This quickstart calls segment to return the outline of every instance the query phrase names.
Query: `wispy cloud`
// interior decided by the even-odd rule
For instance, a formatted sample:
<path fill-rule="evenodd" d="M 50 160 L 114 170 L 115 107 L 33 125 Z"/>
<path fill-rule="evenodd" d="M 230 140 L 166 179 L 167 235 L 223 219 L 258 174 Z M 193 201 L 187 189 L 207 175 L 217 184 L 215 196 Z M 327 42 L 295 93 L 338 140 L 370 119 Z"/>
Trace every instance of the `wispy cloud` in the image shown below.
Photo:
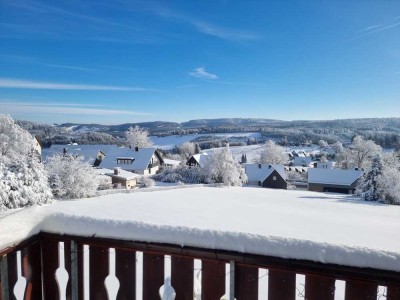
<path fill-rule="evenodd" d="M 260 38 L 261 36 L 258 34 L 246 31 L 227 28 L 222 27 L 214 25 L 209 23 L 196 21 L 191 21 L 191 24 L 196 27 L 198 31 L 205 34 L 224 39 L 233 40 L 255 40 Z"/>
<path fill-rule="evenodd" d="M 191 15 L 176 11 L 174 11 L 158 3 L 152 2 L 144 2 L 142 7 L 146 10 L 166 20 L 185 23 L 191 26 L 196 29 L 200 33 L 228 40 L 244 41 L 249 40 L 256 40 L 262 38 L 262 35 L 254 32 L 220 26 L 197 18 Z"/>
<path fill-rule="evenodd" d="M 350 40 L 353 40 L 361 38 L 367 36 L 383 31 L 387 30 L 400 26 L 400 22 L 398 22 L 393 24 L 387 25 L 382 27 L 382 25 L 373 25 L 377 27 L 371 29 L 366 32 L 362 34 L 357 35 L 351 38 Z M 372 27 L 374 26 L 369 26 Z"/>
<path fill-rule="evenodd" d="M 218 76 L 214 74 L 207 72 L 204 67 L 201 67 L 194 69 L 194 71 L 190 72 L 189 73 L 190 76 L 201 79 L 205 79 L 214 80 L 218 79 Z"/>
<path fill-rule="evenodd" d="M 138 87 L 110 86 L 104 85 L 73 84 L 62 83 L 40 82 L 36 81 L 24 80 L 5 78 L 0 78 L 0 88 L 6 88 L 29 89 L 36 89 L 59 90 L 79 90 L 116 91 L 153 91 L 155 90 Z"/>
<path fill-rule="evenodd" d="M 71 65 L 60 64 L 50 63 L 47 62 L 35 57 L 27 56 L 13 55 L 1 54 L 0 56 L 0 60 L 7 62 L 15 63 L 20 64 L 28 64 L 47 67 L 54 68 L 68 69 L 73 70 L 89 72 L 96 71 L 95 69 L 86 67 Z"/>
<path fill-rule="evenodd" d="M 382 26 L 382 24 L 378 24 L 380 25 L 375 25 L 369 26 L 364 28 L 357 32 L 360 32 L 358 33 L 374 30 L 372 29 L 376 29 Z"/>
<path fill-rule="evenodd" d="M 61 104 L 53 103 L 20 103 L 0 102 L 0 111 L 11 114 L 48 114 L 55 115 L 89 115 L 104 116 L 127 115 L 152 115 L 154 114 L 143 112 L 125 110 L 107 109 L 89 108 L 79 107 L 79 105 L 62 103 Z M 90 105 L 81 105 L 86 106 L 90 107 Z"/>

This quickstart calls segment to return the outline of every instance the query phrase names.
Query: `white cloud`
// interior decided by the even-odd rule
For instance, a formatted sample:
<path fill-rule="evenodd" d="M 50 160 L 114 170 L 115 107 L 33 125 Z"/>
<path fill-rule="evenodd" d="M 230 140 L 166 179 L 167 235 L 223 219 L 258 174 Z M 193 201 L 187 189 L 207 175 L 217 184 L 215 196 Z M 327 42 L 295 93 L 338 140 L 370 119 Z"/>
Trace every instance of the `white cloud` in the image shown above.
<path fill-rule="evenodd" d="M 86 90 L 109 91 L 152 91 L 149 89 L 138 87 L 109 86 L 105 85 L 97 85 L 77 84 L 55 83 L 46 82 L 42 82 L 27 80 L 23 80 L 7 78 L 0 78 L 0 88 L 7 88 L 30 89 L 37 89 L 60 90 Z"/>
<path fill-rule="evenodd" d="M 198 67 L 200 68 L 196 68 L 193 72 L 189 72 L 189 75 L 196 78 L 203 79 L 209 79 L 214 80 L 218 79 L 218 76 L 214 74 L 210 73 L 207 72 L 204 67 Z"/>
<path fill-rule="evenodd" d="M 227 28 L 216 26 L 205 22 L 191 21 L 191 24 L 197 28 L 197 30 L 204 34 L 205 34 L 228 40 L 252 40 L 259 39 L 260 35 L 253 33 L 245 31 Z"/>
<path fill-rule="evenodd" d="M 19 102 L 21 103 L 0 102 L 0 109 L 3 113 L 14 114 L 27 114 L 31 115 L 36 114 L 46 115 L 44 114 L 55 115 L 89 115 L 104 116 L 127 115 L 152 115 L 152 114 L 144 112 L 131 111 L 127 110 L 105 109 L 93 108 L 84 108 L 83 106 L 91 107 L 94 105 L 59 103 L 61 104 L 53 103 L 27 103 Z"/>

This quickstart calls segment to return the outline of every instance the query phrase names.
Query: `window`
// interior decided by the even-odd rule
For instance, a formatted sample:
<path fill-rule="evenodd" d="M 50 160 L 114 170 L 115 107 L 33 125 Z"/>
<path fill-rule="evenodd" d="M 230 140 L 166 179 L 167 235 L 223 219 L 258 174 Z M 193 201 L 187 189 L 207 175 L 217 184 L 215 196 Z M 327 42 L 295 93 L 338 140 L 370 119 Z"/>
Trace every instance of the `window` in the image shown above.
<path fill-rule="evenodd" d="M 132 164 L 134 160 L 134 158 L 117 158 L 117 164 Z"/>
<path fill-rule="evenodd" d="M 273 176 L 273 181 L 276 181 L 277 180 L 276 176 Z"/>

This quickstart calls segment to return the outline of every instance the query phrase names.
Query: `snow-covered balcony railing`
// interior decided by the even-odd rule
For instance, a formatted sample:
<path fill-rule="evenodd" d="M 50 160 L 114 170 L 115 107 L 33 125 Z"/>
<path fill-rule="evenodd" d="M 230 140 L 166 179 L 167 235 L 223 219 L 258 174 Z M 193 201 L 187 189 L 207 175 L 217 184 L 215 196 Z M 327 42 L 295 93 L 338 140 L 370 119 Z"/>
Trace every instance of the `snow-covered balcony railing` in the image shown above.
<path fill-rule="evenodd" d="M 15 299 L 15 294 L 24 295 L 16 299 L 160 299 L 160 287 L 176 293 L 175 299 L 221 299 L 225 294 L 239 300 L 266 299 L 273 300 L 298 299 L 299 292 L 306 299 L 400 299 L 400 250 L 392 251 L 398 244 L 394 229 L 399 228 L 399 209 L 393 207 L 349 202 L 348 196 L 327 196 L 323 199 L 315 199 L 316 193 L 271 191 L 260 189 L 195 188 L 160 192 L 110 195 L 95 199 L 60 203 L 52 206 L 31 208 L 0 219 L 1 300 Z M 274 224 L 280 228 L 291 219 L 285 231 L 297 224 L 291 231 L 298 239 L 292 239 L 276 228 L 271 228 Z M 315 235 L 320 230 L 329 243 L 319 243 Z M 368 215 L 370 221 L 358 228 L 355 224 Z M 359 247 L 361 239 L 356 234 L 364 234 L 365 246 Z M 380 249 L 374 249 L 373 238 L 383 245 Z M 337 237 L 344 241 L 340 244 L 332 243 Z M 343 220 L 339 221 L 331 215 L 342 215 Z M 307 227 L 315 232 L 301 234 Z M 334 234 L 328 231 L 330 227 L 338 229 Z M 393 242 L 385 242 L 386 237 L 392 238 Z M 278 236 L 261 234 L 271 232 Z M 167 277 L 172 279 L 168 286 Z"/>

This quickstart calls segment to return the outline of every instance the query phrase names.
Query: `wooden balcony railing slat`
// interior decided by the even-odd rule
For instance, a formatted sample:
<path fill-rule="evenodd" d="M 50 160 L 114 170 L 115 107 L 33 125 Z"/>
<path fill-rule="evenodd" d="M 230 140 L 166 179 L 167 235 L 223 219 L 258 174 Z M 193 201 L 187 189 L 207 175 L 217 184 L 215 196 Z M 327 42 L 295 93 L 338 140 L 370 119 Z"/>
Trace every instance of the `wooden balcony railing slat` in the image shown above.
<path fill-rule="evenodd" d="M 328 300 L 334 300 L 335 290 L 335 279 L 331 277 L 312 275 L 307 274 L 305 282 L 305 299 L 310 300 L 317 300 L 321 299 Z"/>
<path fill-rule="evenodd" d="M 42 273 L 41 266 L 42 261 L 41 256 L 41 243 L 38 241 L 24 248 L 21 252 L 22 256 L 22 273 L 26 280 L 26 288 L 24 298 L 24 300 L 33 300 L 42 299 L 42 281 L 41 277 Z"/>
<path fill-rule="evenodd" d="M 69 241 L 65 241 L 64 244 L 64 266 L 66 270 L 68 273 L 69 277 L 66 288 L 66 300 L 71 300 L 72 298 L 71 281 L 72 277 L 71 268 L 71 242 Z"/>
<path fill-rule="evenodd" d="M 89 253 L 89 288 L 90 300 L 108 300 L 108 295 L 107 290 L 105 284 L 105 280 L 109 273 L 109 249 L 105 248 L 90 246 Z"/>
<path fill-rule="evenodd" d="M 283 271 L 273 269 L 269 269 L 268 280 L 268 300 L 294 300 L 296 297 L 296 273 L 293 272 Z"/>
<path fill-rule="evenodd" d="M 398 286 L 390 285 L 387 288 L 387 300 L 399 300 L 400 298 L 400 282 Z"/>
<path fill-rule="evenodd" d="M 8 293 L 8 299 L 11 300 L 16 300 L 13 290 L 18 280 L 18 271 L 17 256 L 17 252 L 15 252 L 7 254 L 6 259 L 7 268 L 8 280 L 8 289 L 7 287 Z"/>
<path fill-rule="evenodd" d="M 202 260 L 202 269 L 201 284 L 202 288 L 201 295 L 203 300 L 220 300 L 223 295 L 224 295 L 225 291 L 225 278 L 226 272 L 225 268 L 226 262 L 207 260 Z"/>
<path fill-rule="evenodd" d="M 148 300 L 159 299 L 159 291 L 160 287 L 164 284 L 164 255 L 158 255 L 147 253 L 143 253 L 143 300 Z"/>
<path fill-rule="evenodd" d="M 377 298 L 378 284 L 366 282 L 349 280 L 347 282 L 346 280 L 345 295 L 345 299 L 348 300 L 376 300 Z"/>
<path fill-rule="evenodd" d="M 194 259 L 181 257 L 171 256 L 171 286 L 175 289 L 176 295 L 176 300 L 193 300 L 194 286 Z"/>
<path fill-rule="evenodd" d="M 44 299 L 52 300 L 53 299 L 60 299 L 60 293 L 58 285 L 55 274 L 57 269 L 59 268 L 59 243 L 56 241 L 46 240 L 42 240 L 42 254 L 44 262 L 42 267 L 43 269 L 43 287 Z"/>
<path fill-rule="evenodd" d="M 117 296 L 116 300 L 132 300 L 136 299 L 136 252 L 132 251 L 127 251 L 115 249 L 116 261 L 116 269 L 115 274 L 119 281 L 120 287 Z"/>
<path fill-rule="evenodd" d="M 258 300 L 258 287 L 259 277 L 258 279 L 259 273 L 257 267 L 253 267 L 242 265 L 235 265 L 235 270 L 234 274 L 235 278 L 235 299 L 240 300 Z"/>

